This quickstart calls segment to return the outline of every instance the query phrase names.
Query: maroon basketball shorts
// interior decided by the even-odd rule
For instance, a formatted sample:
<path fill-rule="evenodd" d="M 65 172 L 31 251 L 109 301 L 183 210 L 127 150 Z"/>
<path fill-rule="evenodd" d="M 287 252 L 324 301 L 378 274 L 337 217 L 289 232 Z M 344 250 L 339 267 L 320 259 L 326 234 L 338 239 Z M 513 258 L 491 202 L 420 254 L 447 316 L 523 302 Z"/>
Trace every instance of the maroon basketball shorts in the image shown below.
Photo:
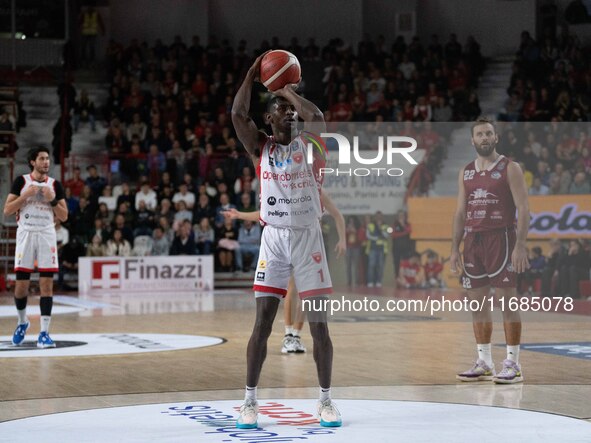
<path fill-rule="evenodd" d="M 464 271 L 462 275 L 462 284 L 465 289 L 475 289 L 489 285 L 493 287 L 506 288 L 516 287 L 516 275 L 511 262 L 511 255 L 516 243 L 516 234 L 514 228 L 504 228 L 499 230 L 471 233 L 466 233 L 464 240 L 464 248 L 463 257 Z"/>

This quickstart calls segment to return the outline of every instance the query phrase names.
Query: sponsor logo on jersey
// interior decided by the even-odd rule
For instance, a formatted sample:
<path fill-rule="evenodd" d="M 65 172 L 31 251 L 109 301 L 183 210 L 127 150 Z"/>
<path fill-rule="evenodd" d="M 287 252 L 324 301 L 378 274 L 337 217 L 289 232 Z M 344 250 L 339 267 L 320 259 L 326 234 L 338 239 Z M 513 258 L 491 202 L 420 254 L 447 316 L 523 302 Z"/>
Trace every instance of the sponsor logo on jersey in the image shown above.
<path fill-rule="evenodd" d="M 303 196 L 295 198 L 279 198 L 279 203 L 282 204 L 292 204 L 308 202 L 312 201 L 312 200 L 311 196 L 307 195 L 308 196 Z"/>
<path fill-rule="evenodd" d="M 266 261 L 264 260 L 260 260 L 258 265 L 259 269 L 266 269 Z"/>
<path fill-rule="evenodd" d="M 486 214 L 487 214 L 486 210 L 476 210 L 478 211 L 474 211 L 474 215 L 473 218 L 476 219 L 482 219 L 486 218 Z"/>
<path fill-rule="evenodd" d="M 493 171 L 491 175 L 491 179 L 492 178 L 496 180 L 500 179 L 501 177 L 501 173 L 497 171 Z"/>
<path fill-rule="evenodd" d="M 301 164 L 304 158 L 303 153 L 298 152 L 293 154 L 293 159 L 297 164 Z"/>
<path fill-rule="evenodd" d="M 314 252 L 312 255 L 313 260 L 317 263 L 320 263 L 322 259 L 322 257 L 321 252 Z"/>
<path fill-rule="evenodd" d="M 274 206 L 275 205 L 277 201 L 275 197 L 273 196 L 272 196 L 267 199 L 267 203 L 272 206 Z"/>
<path fill-rule="evenodd" d="M 265 272 L 257 272 L 256 279 L 257 281 L 262 282 L 265 280 Z"/>
<path fill-rule="evenodd" d="M 466 268 L 474 268 L 474 264 L 470 263 L 465 263 L 464 266 Z"/>
<path fill-rule="evenodd" d="M 474 190 L 470 195 L 471 200 L 468 201 L 469 204 L 474 205 L 497 204 L 499 201 L 496 195 L 487 191 L 486 189 L 479 188 Z M 493 196 L 495 198 L 489 198 Z"/>
<path fill-rule="evenodd" d="M 514 268 L 512 264 L 513 263 L 509 263 L 506 268 L 507 271 L 510 272 L 515 272 Z"/>
<path fill-rule="evenodd" d="M 505 167 L 505 162 L 501 162 L 497 165 L 496 169 L 499 171 L 502 171 Z"/>
<path fill-rule="evenodd" d="M 288 212 L 284 211 L 280 211 L 277 210 L 273 211 L 268 211 L 268 216 L 273 216 L 280 217 L 287 216 L 288 214 Z"/>

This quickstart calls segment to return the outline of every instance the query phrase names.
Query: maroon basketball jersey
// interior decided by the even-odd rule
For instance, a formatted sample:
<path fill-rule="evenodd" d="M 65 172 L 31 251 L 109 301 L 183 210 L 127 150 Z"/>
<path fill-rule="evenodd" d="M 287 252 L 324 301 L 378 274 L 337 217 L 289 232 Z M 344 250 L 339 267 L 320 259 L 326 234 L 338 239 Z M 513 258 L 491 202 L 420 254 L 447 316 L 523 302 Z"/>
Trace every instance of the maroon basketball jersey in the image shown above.
<path fill-rule="evenodd" d="M 478 232 L 494 230 L 514 226 L 515 220 L 516 208 L 510 188 L 507 175 L 507 171 L 510 160 L 501 155 L 494 163 L 485 170 L 481 171 L 474 160 L 464 168 L 463 180 L 466 199 L 465 232 Z"/>

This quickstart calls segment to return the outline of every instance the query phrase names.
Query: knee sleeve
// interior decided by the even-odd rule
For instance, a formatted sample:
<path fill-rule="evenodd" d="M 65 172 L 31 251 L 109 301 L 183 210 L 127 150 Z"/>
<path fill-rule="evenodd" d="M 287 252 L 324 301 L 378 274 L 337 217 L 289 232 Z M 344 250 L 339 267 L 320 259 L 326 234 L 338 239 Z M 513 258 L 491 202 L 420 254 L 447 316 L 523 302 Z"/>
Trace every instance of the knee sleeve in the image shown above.
<path fill-rule="evenodd" d="M 54 273 L 52 272 L 40 272 L 40 277 L 43 278 L 53 278 Z"/>

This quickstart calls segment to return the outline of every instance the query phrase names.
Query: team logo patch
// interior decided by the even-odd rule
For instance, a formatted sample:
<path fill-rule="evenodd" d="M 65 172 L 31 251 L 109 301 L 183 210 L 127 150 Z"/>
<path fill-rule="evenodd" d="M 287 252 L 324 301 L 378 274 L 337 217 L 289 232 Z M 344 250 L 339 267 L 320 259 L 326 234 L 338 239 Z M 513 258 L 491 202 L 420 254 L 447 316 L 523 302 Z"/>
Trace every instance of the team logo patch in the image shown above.
<path fill-rule="evenodd" d="M 301 164 L 303 160 L 303 154 L 298 152 L 298 153 L 293 154 L 293 159 L 297 164 Z"/>
<path fill-rule="evenodd" d="M 258 265 L 259 269 L 266 269 L 266 261 L 264 260 L 260 260 Z"/>
<path fill-rule="evenodd" d="M 256 279 L 257 281 L 262 282 L 265 280 L 265 272 L 257 272 Z"/>
<path fill-rule="evenodd" d="M 491 174 L 491 178 L 495 179 L 497 180 L 501 178 L 501 176 L 500 172 L 496 171 L 495 171 Z"/>
<path fill-rule="evenodd" d="M 267 203 L 272 206 L 274 206 L 276 203 L 276 198 L 272 196 L 267 199 Z"/>
<path fill-rule="evenodd" d="M 511 263 L 509 263 L 506 268 L 507 271 L 510 272 L 515 272 L 514 268 Z"/>
<path fill-rule="evenodd" d="M 499 171 L 501 171 L 505 168 L 505 164 L 506 163 L 502 162 L 498 164 L 496 169 Z"/>
<path fill-rule="evenodd" d="M 320 263 L 322 259 L 322 256 L 320 252 L 316 252 L 312 254 L 312 257 L 316 263 Z"/>

